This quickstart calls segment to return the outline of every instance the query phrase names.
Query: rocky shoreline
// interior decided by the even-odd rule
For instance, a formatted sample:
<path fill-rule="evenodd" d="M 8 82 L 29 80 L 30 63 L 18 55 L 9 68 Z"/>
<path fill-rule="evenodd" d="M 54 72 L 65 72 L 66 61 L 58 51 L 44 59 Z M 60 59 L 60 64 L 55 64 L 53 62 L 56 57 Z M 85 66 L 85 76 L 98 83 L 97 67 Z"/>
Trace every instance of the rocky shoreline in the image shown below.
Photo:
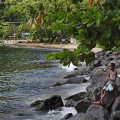
<path fill-rule="evenodd" d="M 66 101 L 65 105 L 64 105 L 60 96 L 52 96 L 51 98 L 41 101 L 36 101 L 30 105 L 32 106 L 36 106 L 36 110 L 42 111 L 46 111 L 55 109 L 59 107 L 62 107 L 63 105 L 67 107 L 74 107 L 78 113 L 74 116 L 73 117 L 71 113 L 68 114 L 63 118 L 60 120 L 119 120 L 120 118 L 120 77 L 117 77 L 117 78 L 116 82 L 117 86 L 115 90 L 111 92 L 108 92 L 104 99 L 103 100 L 104 106 L 98 105 L 94 105 L 93 102 L 99 100 L 100 98 L 100 91 L 101 89 L 104 85 L 106 81 L 106 77 L 108 72 L 108 65 L 111 61 L 112 62 L 116 63 L 116 69 L 118 73 L 119 76 L 120 72 L 120 53 L 118 52 L 104 51 L 95 54 L 95 60 L 91 62 L 88 66 L 81 70 L 77 70 L 68 75 L 64 77 L 68 79 L 66 82 L 62 83 L 57 83 L 54 86 L 66 84 L 79 84 L 83 83 L 88 82 L 91 84 L 86 88 L 87 92 L 81 92 L 71 96 L 65 99 Z"/>

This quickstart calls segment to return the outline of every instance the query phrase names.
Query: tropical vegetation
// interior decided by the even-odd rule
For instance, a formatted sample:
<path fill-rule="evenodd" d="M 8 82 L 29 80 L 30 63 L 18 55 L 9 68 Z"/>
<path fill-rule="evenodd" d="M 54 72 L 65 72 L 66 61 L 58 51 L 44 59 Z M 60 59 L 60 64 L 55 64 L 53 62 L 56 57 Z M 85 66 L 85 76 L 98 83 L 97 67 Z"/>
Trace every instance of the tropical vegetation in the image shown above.
<path fill-rule="evenodd" d="M 71 61 L 74 65 L 78 65 L 79 61 L 86 61 L 87 64 L 94 59 L 94 53 L 91 52 L 91 49 L 97 46 L 101 47 L 105 50 L 120 50 L 120 13 L 120 0 L 1 0 L 0 5 L 1 12 L 0 17 L 0 37 L 5 39 L 10 35 L 11 35 L 16 31 L 17 37 L 21 37 L 21 32 L 30 32 L 29 38 L 35 41 L 42 42 L 56 43 L 60 43 L 62 39 L 66 39 L 70 37 L 73 37 L 77 39 L 79 43 L 78 47 L 74 51 L 64 50 L 60 52 L 55 53 L 46 55 L 46 58 L 51 59 L 56 59 L 65 65 L 70 65 Z M 21 24 L 18 26 L 14 26 L 16 25 L 11 23 L 19 22 Z"/>

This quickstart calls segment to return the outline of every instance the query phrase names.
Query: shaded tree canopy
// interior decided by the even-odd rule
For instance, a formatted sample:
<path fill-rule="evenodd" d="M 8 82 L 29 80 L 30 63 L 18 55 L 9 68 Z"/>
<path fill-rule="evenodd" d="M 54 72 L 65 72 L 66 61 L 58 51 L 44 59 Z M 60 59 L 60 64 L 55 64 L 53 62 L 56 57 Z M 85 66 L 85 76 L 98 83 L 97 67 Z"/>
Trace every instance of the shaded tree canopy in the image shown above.
<path fill-rule="evenodd" d="M 1 15 L 0 13 L 1 20 L 0 22 L 17 22 L 24 23 L 24 25 L 21 24 L 21 27 L 18 28 L 18 35 L 20 36 L 21 33 L 24 27 L 25 28 L 27 29 L 25 30 L 30 32 L 29 38 L 33 40 L 37 40 L 41 42 L 45 42 L 56 43 L 60 42 L 62 39 L 66 39 L 71 36 L 72 36 L 77 39 L 78 43 L 79 43 L 78 48 L 73 51 L 65 50 L 59 53 L 55 53 L 46 56 L 47 58 L 58 59 L 62 63 L 65 65 L 69 65 L 71 62 L 75 65 L 77 65 L 79 61 L 86 61 L 86 63 L 88 63 L 92 60 L 94 59 L 94 53 L 91 52 L 91 49 L 95 47 L 97 45 L 101 47 L 105 50 L 120 50 L 120 14 L 120 0 L 5 0 L 0 2 Z M 9 30 L 13 27 L 3 30 L 6 32 L 2 33 L 4 31 L 0 30 L 0 34 L 6 36 L 10 34 Z"/>

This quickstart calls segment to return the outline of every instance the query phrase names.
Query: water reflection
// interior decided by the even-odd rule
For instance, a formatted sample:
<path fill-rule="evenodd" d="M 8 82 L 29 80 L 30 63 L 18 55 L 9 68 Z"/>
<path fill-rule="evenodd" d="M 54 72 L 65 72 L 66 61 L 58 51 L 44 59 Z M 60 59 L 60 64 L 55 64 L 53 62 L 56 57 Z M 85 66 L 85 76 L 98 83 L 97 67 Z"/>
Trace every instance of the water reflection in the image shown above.
<path fill-rule="evenodd" d="M 38 49 L 32 48 L 7 47 L 2 47 L 1 45 L 0 50 L 0 119 L 7 120 L 25 120 L 23 119 L 29 120 L 45 120 L 49 119 L 53 120 L 57 120 L 66 113 L 70 112 L 74 109 L 65 110 L 67 109 L 63 107 L 61 111 L 52 111 L 48 113 L 44 114 L 42 112 L 36 113 L 34 109 L 30 108 L 30 103 L 36 100 L 40 99 L 44 99 L 49 97 L 53 95 L 60 95 L 64 98 L 68 95 L 74 94 L 75 92 L 80 90 L 82 91 L 85 89 L 86 85 L 70 85 L 66 86 L 56 87 L 55 88 L 51 87 L 53 84 L 59 81 L 63 81 L 65 80 L 60 77 L 63 75 L 67 72 L 67 69 L 62 69 L 62 65 L 60 65 L 58 61 L 49 60 L 45 59 L 45 55 L 48 53 L 53 52 L 53 50 Z M 25 113 L 25 115 L 23 116 L 19 116 L 18 114 L 20 113 Z"/>
<path fill-rule="evenodd" d="M 9 108 L 19 107 L 17 105 L 13 106 L 15 105 L 11 102 L 20 101 L 22 103 L 21 101 L 31 94 L 32 93 L 34 94 L 35 92 L 33 91 L 37 91 L 38 93 L 39 89 L 40 89 L 44 87 L 49 87 L 46 85 L 50 85 L 53 81 L 46 79 L 48 78 L 52 78 L 56 77 L 56 75 L 57 71 L 61 71 L 62 70 L 59 66 L 59 62 L 57 61 L 55 61 L 47 60 L 45 57 L 46 54 L 51 52 L 52 51 L 30 48 L 22 48 L 16 47 L 18 48 L 12 47 L 2 47 L 1 45 L 0 50 L 0 100 L 2 104 L 4 102 L 9 103 L 9 101 L 12 105 L 10 106 L 9 104 Z M 43 81 L 44 77 L 46 81 L 43 82 Z"/>

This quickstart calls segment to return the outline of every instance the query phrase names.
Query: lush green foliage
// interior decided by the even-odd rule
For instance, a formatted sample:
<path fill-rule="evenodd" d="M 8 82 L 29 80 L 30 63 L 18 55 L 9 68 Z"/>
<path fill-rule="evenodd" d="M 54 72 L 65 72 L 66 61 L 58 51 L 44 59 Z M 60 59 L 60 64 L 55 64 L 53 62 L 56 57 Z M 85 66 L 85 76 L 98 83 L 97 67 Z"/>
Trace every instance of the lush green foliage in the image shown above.
<path fill-rule="evenodd" d="M 29 11 L 28 6 L 33 5 L 37 4 L 36 3 L 36 1 L 32 0 L 27 1 L 29 0 L 5 0 L 5 3 L 4 1 L 5 8 L 3 17 L 5 21 L 10 22 L 24 22 L 28 21 L 29 17 Z"/>
<path fill-rule="evenodd" d="M 2 9 L 0 17 L 2 18 L 0 22 L 6 24 L 5 22 L 18 22 L 23 23 L 18 27 L 11 26 L 7 27 L 0 27 L 2 30 L 0 28 L 0 36 L 4 37 L 5 38 L 9 35 L 13 34 L 13 30 L 17 31 L 17 36 L 20 37 L 22 32 L 26 32 L 26 31 L 31 33 L 29 37 L 30 39 L 39 41 L 40 42 L 51 42 L 49 43 L 61 42 L 62 39 L 66 39 L 71 36 L 75 37 L 79 42 L 79 45 L 77 49 L 73 51 L 65 50 L 59 53 L 55 53 L 46 56 L 47 58 L 58 59 L 62 63 L 65 65 L 69 65 L 71 61 L 74 65 L 77 65 L 79 61 L 86 61 L 86 63 L 88 63 L 94 58 L 94 54 L 92 52 L 91 54 L 91 49 L 95 47 L 97 45 L 96 44 L 102 47 L 103 49 L 108 50 L 119 50 L 120 40 L 120 0 L 108 0 L 104 2 L 104 0 L 89 0 L 89 2 L 86 0 L 82 1 L 82 0 L 31 0 L 5 0 L 2 4 Z"/>
<path fill-rule="evenodd" d="M 73 51 L 67 50 L 65 49 L 61 52 L 54 53 L 50 54 L 47 54 L 46 57 L 48 59 L 56 59 L 61 61 L 59 62 L 65 66 L 69 65 L 67 66 L 69 66 L 72 61 L 73 65 L 76 65 L 77 66 L 79 61 L 84 62 L 84 60 L 87 64 L 94 59 L 94 54 L 95 53 L 91 52 L 91 50 L 87 48 L 88 47 L 81 45 L 83 46 L 79 46 L 78 48 Z"/>
<path fill-rule="evenodd" d="M 80 44 L 77 49 L 72 52 L 64 51 L 60 53 L 56 53 L 56 57 L 55 54 L 46 56 L 49 58 L 53 58 L 60 59 L 64 64 L 65 65 L 69 65 L 71 61 L 75 66 L 79 61 L 81 61 L 85 60 L 87 64 L 88 63 L 92 60 L 91 53 L 90 51 L 87 53 L 85 52 L 86 48 L 90 50 L 93 48 L 98 44 L 105 50 L 118 50 L 120 49 L 119 45 L 120 45 L 120 22 L 120 0 L 116 0 L 116 1 L 111 0 L 110 2 L 107 2 L 101 5 L 101 7 L 94 6 L 94 7 L 86 9 L 87 10 L 81 10 L 73 14 L 70 15 L 73 17 L 69 17 L 69 14 L 71 13 L 66 13 L 68 14 L 64 17 L 65 19 L 65 24 L 63 19 L 62 23 L 63 24 L 68 25 L 64 27 L 67 32 L 75 36 L 76 39 L 79 40 Z M 58 27 L 54 22 L 53 30 L 57 30 L 54 28 L 57 28 L 58 30 Z M 84 53 L 84 59 L 79 59 L 81 58 Z M 80 54 L 81 55 L 77 57 L 77 55 L 79 55 L 79 53 L 82 53 L 82 55 Z M 73 60 L 73 54 L 76 59 Z M 88 59 L 88 56 L 91 57 L 91 59 Z M 82 46 L 86 46 L 84 48 L 80 47 Z M 76 30 L 71 32 L 71 27 L 73 31 L 74 30 Z M 62 29 L 63 28 L 59 28 L 61 31 Z M 76 51 L 80 51 L 78 52 L 76 54 Z M 75 62 L 75 63 L 73 62 L 74 60 Z M 82 48 L 82 52 L 81 50 Z"/>

